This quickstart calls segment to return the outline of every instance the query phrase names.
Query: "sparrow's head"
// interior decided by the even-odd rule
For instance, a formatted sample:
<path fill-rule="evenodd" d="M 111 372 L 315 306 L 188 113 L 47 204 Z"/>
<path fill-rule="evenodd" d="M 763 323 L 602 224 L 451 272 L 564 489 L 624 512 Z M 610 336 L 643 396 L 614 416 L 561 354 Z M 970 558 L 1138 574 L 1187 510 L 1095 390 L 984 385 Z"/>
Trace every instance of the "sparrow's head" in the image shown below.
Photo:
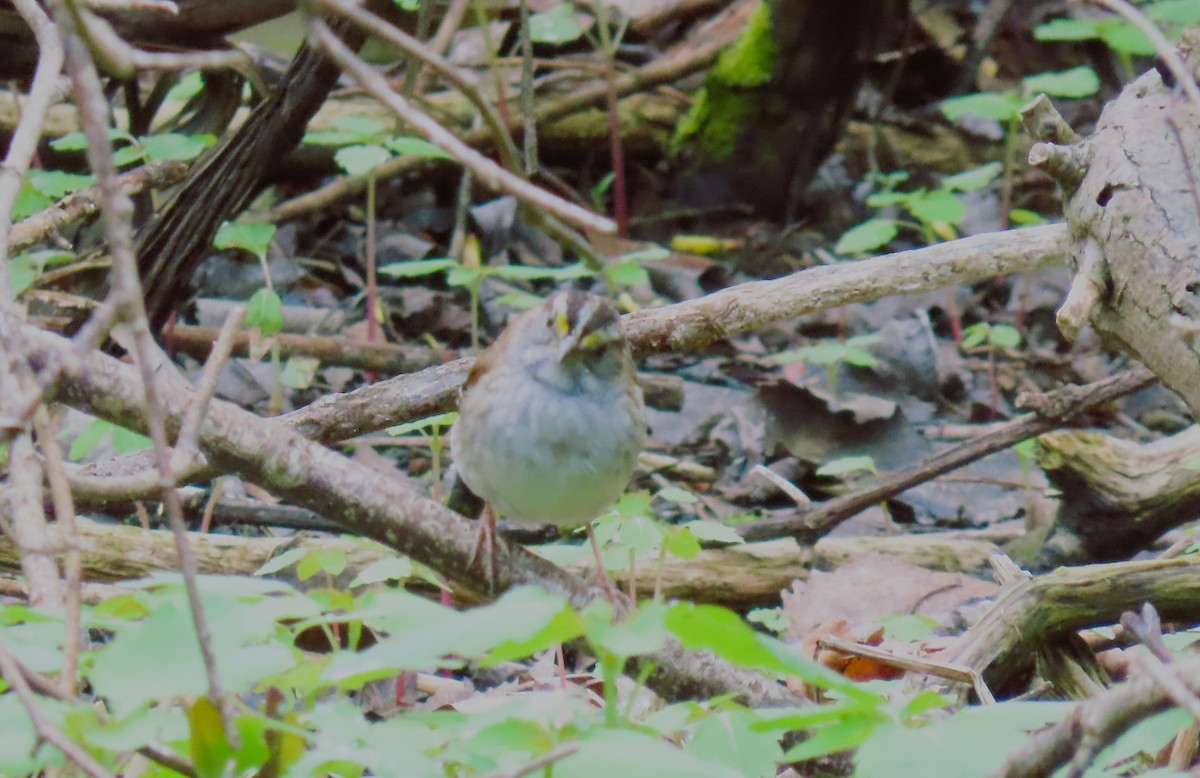
<path fill-rule="evenodd" d="M 600 354 L 615 346 L 620 349 L 624 342 L 624 335 L 619 315 L 614 306 L 605 298 L 571 290 L 557 292 L 546 301 L 547 315 L 547 324 L 553 331 L 557 339 L 557 355 L 560 362 L 574 356 L 586 358 Z"/>
<path fill-rule="evenodd" d="M 527 313 L 529 327 L 537 332 L 530 337 L 531 347 L 521 357 L 527 367 L 541 379 L 567 390 L 576 391 L 599 382 L 616 380 L 627 363 L 632 365 L 620 316 L 613 304 L 605 298 L 572 290 L 556 292 L 540 306 Z"/>

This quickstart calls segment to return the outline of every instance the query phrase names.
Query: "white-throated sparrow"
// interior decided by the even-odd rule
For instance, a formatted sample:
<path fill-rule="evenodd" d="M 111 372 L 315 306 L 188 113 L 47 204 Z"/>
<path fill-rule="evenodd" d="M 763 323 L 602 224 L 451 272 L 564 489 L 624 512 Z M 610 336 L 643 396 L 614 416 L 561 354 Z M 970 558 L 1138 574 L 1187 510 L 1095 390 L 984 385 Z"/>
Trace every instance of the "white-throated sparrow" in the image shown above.
<path fill-rule="evenodd" d="M 646 432 L 645 407 L 619 313 L 607 299 L 574 291 L 561 291 L 513 320 L 494 344 L 478 357 L 463 387 L 458 417 L 451 430 L 451 445 L 458 472 L 467 486 L 486 502 L 481 542 L 494 542 L 494 510 L 511 519 L 549 522 L 568 529 L 585 525 L 603 571 L 590 521 L 619 499 L 630 478 Z M 484 565 L 494 561 L 485 554 Z"/>

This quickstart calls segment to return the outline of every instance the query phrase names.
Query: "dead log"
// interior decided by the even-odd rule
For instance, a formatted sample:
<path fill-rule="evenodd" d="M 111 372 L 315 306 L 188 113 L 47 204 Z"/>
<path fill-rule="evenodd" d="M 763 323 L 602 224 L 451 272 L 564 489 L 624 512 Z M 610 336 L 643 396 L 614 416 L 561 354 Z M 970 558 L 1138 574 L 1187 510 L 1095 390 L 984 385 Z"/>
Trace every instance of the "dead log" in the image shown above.
<path fill-rule="evenodd" d="M 1200 473 L 1192 463 L 1200 459 L 1200 427 L 1191 427 L 1183 432 L 1148 444 L 1137 444 L 1094 431 L 1060 430 L 1039 437 L 1038 463 L 1051 483 L 1062 492 L 1060 508 L 1050 535 L 1030 560 L 1017 560 L 1036 569 L 1047 569 L 1056 565 L 1124 559 L 1151 546 L 1164 532 L 1194 519 L 1200 512 Z"/>
<path fill-rule="evenodd" d="M 1038 647 L 1084 628 L 1116 623 L 1124 611 L 1139 611 L 1144 603 L 1152 602 L 1164 620 L 1194 623 L 1200 619 L 1200 558 L 1184 557 L 1172 559 L 1065 568 L 1005 588 L 991 609 L 941 658 L 948 662 L 966 666 L 980 672 L 997 698 L 1024 690 Z"/>
<path fill-rule="evenodd" d="M 1044 139 L 1030 150 L 1030 162 L 1055 177 L 1067 196 L 1065 216 L 1071 231 L 1071 260 L 1076 272 L 1069 294 L 1058 314 L 1059 326 L 1069 338 L 1087 323 L 1144 363 L 1187 403 L 1193 413 L 1200 413 L 1200 356 L 1180 331 L 1200 331 L 1200 224 L 1195 163 L 1200 157 L 1200 108 L 1154 70 L 1133 81 L 1105 108 L 1091 137 L 1073 142 L 1068 128 L 1038 103 L 1027 108 L 1026 125 L 1033 136 Z"/>
<path fill-rule="evenodd" d="M 739 609 L 778 604 L 780 591 L 791 586 L 794 580 L 807 578 L 812 567 L 832 568 L 870 553 L 886 553 L 932 569 L 964 573 L 982 568 L 998 547 L 985 540 L 951 534 L 823 539 L 810 555 L 789 539 L 704 550 L 694 559 L 670 558 L 660 567 L 652 562 L 638 564 L 633 571 L 635 589 L 646 597 L 659 586 L 665 596 L 718 604 Z M 347 567 L 332 583 L 345 588 L 364 567 L 396 552 L 371 541 L 302 532 L 288 537 L 249 537 L 215 534 L 189 533 L 189 541 L 201 574 L 250 575 L 276 555 L 292 548 L 339 549 L 346 555 Z M 91 582 L 110 583 L 178 569 L 171 532 L 120 525 L 106 525 L 79 518 L 79 539 L 86 579 Z M 18 569 L 19 551 L 7 537 L 0 536 L 0 568 Z M 582 577 L 591 576 L 590 557 L 565 568 Z M 613 570 L 613 577 L 623 589 L 628 587 L 630 570 Z M 294 578 L 294 568 L 278 574 L 294 584 L 305 585 Z"/>

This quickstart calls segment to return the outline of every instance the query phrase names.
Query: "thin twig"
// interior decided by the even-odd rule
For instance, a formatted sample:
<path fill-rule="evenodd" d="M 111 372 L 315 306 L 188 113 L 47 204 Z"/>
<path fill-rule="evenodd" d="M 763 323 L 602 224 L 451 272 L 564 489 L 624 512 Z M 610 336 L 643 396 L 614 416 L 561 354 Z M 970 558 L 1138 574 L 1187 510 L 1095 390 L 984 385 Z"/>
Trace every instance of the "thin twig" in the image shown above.
<path fill-rule="evenodd" d="M 245 318 L 246 310 L 243 306 L 231 311 L 226 319 L 214 344 L 199 381 L 196 386 L 196 399 L 188 410 L 176 440 L 176 455 L 182 457 L 183 461 L 190 463 L 198 451 L 196 443 L 199 429 L 211 400 L 215 394 L 217 383 L 221 373 L 229 359 L 234 347 L 238 333 Z"/>
<path fill-rule="evenodd" d="M 450 154 L 471 171 L 480 182 L 492 189 L 506 192 L 529 204 L 543 209 L 579 227 L 605 233 L 612 233 L 617 227 L 612 221 L 566 201 L 510 173 L 463 142 L 422 111 L 418 110 L 391 88 L 386 79 L 356 56 L 323 21 L 314 18 L 310 23 L 310 36 L 335 62 L 364 88 L 435 145 Z"/>
<path fill-rule="evenodd" d="M 689 41 L 679 44 L 649 64 L 617 79 L 613 87 L 621 97 L 670 83 L 707 67 L 736 36 L 757 5 L 757 0 L 739 0 L 715 18 L 697 28 Z M 285 221 L 325 207 L 329 204 L 364 189 L 367 182 L 366 176 L 361 174 L 338 178 L 313 191 L 276 205 L 265 218 L 273 222 Z M 553 101 L 538 111 L 538 123 L 542 126 L 600 103 L 607 98 L 608 86 L 603 81 L 597 85 L 583 87 Z M 397 175 L 409 169 L 420 160 L 412 157 L 395 157 L 383 163 L 373 171 L 378 180 Z M 463 134 L 463 141 L 470 145 L 486 145 L 491 131 L 484 129 Z M 511 130 L 519 126 L 518 118 L 505 122 Z"/>
<path fill-rule="evenodd" d="M 1109 401 L 1154 383 L 1158 379 L 1148 370 L 1143 368 L 1128 371 L 1081 387 L 1068 387 L 1060 391 L 1060 397 L 1070 397 L 1070 402 L 1058 402 L 1036 414 L 1028 414 L 963 443 L 945 449 L 910 467 L 881 475 L 877 482 L 854 492 L 829 500 L 812 509 L 793 516 L 747 522 L 738 527 L 739 534 L 746 540 L 758 540 L 788 535 L 810 542 L 865 509 L 907 489 L 995 452 L 1003 450 L 1021 441 L 1054 429 L 1092 405 Z"/>
<path fill-rule="evenodd" d="M 376 15 L 359 6 L 339 0 L 315 0 L 325 9 L 343 16 L 374 35 L 390 43 L 407 55 L 423 63 L 437 72 L 464 95 L 476 108 L 490 133 L 503 165 L 514 173 L 520 172 L 519 157 L 510 133 L 495 107 L 460 69 L 443 57 L 440 51 L 426 46 Z"/>
<path fill-rule="evenodd" d="M 63 664 L 59 677 L 59 684 L 64 694 L 74 695 L 78 688 L 78 662 L 82 630 L 80 609 L 83 578 L 82 556 L 79 549 L 75 507 L 65 472 L 63 453 L 57 438 L 57 431 L 46 408 L 43 404 L 34 414 L 34 427 L 41 445 L 44 469 L 49 486 L 56 523 L 65 542 L 66 550 L 64 562 L 66 584 L 65 589 L 64 649 Z"/>
<path fill-rule="evenodd" d="M 80 11 L 67 0 L 53 0 L 52 7 L 64 40 L 68 73 L 73 83 L 80 124 L 88 140 L 87 154 L 92 171 L 96 176 L 103 207 L 103 221 L 107 242 L 113 258 L 112 286 L 109 296 L 119 318 L 128 324 L 133 334 L 134 352 L 142 383 L 146 427 L 152 440 L 161 496 L 173 531 L 182 574 L 198 642 L 206 670 L 210 696 L 220 710 L 226 736 L 232 744 L 239 741 L 233 724 L 231 702 L 224 693 L 212 645 L 212 639 L 196 582 L 196 564 L 188 544 L 181 504 L 174 486 L 160 386 L 154 368 L 154 347 L 144 303 L 133 246 L 132 225 L 132 202 L 119 185 L 106 125 L 109 110 L 95 64 L 75 22 Z"/>

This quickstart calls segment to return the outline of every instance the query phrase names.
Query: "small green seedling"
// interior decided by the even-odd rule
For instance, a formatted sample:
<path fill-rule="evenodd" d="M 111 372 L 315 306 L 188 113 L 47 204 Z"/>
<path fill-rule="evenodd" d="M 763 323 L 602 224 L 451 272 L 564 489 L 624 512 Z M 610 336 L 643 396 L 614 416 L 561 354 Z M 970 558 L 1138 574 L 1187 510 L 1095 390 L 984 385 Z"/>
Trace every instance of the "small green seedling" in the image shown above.
<path fill-rule="evenodd" d="M 1015 327 L 1005 324 L 991 324 L 987 322 L 979 322 L 964 329 L 961 345 L 963 349 L 969 349 L 984 345 L 990 349 L 1016 348 L 1020 345 L 1021 339 L 1020 333 Z"/>
<path fill-rule="evenodd" d="M 1034 28 L 1034 39 L 1041 41 L 1069 42 L 1089 40 L 1100 40 L 1116 54 L 1121 65 L 1123 81 L 1131 81 L 1136 74 L 1133 59 L 1137 57 L 1150 57 L 1157 53 L 1154 45 L 1141 30 L 1124 18 L 1115 16 L 1085 18 L 1055 18 Z M 1169 40 L 1176 41 L 1185 29 L 1200 22 L 1200 5 L 1190 0 L 1160 0 L 1139 5 L 1139 10 L 1160 29 Z"/>
<path fill-rule="evenodd" d="M 392 263 L 378 268 L 381 275 L 396 279 L 409 279 L 444 273 L 448 286 L 468 288 L 471 298 L 473 347 L 478 347 L 479 291 L 484 280 L 490 277 L 513 281 L 551 280 L 561 282 L 583 278 L 594 277 L 597 273 L 581 262 L 561 267 L 538 267 L 522 265 L 486 265 L 478 257 L 478 242 L 472 238 L 468 242 L 468 250 L 463 262 L 447 257 Z M 648 282 L 648 273 L 640 263 L 662 258 L 669 252 L 659 246 L 622 255 L 606 266 L 602 272 L 608 285 L 613 288 L 620 288 Z M 518 308 L 529 308 L 542 301 L 534 296 L 517 293 L 503 296 L 500 301 Z"/>
<path fill-rule="evenodd" d="M 833 248 L 837 255 L 861 255 L 874 251 L 891 242 L 903 227 L 917 232 L 925 243 L 933 243 L 958 237 L 957 227 L 966 216 L 966 207 L 959 194 L 983 188 L 1002 172 L 1001 163 L 990 163 L 946 178 L 937 187 L 903 191 L 897 188 L 909 178 L 908 173 L 898 172 L 878 177 L 877 183 L 882 190 L 867 197 L 867 205 L 877 208 L 895 206 L 908 213 L 912 220 L 878 217 L 867 220 L 844 233 Z"/>
<path fill-rule="evenodd" d="M 431 475 L 432 493 L 437 500 L 441 482 L 441 456 L 444 449 L 444 433 L 453 423 L 457 416 L 457 412 L 448 412 L 427 417 L 387 428 L 387 434 L 395 436 L 400 436 L 428 430 L 431 436 Z"/>

